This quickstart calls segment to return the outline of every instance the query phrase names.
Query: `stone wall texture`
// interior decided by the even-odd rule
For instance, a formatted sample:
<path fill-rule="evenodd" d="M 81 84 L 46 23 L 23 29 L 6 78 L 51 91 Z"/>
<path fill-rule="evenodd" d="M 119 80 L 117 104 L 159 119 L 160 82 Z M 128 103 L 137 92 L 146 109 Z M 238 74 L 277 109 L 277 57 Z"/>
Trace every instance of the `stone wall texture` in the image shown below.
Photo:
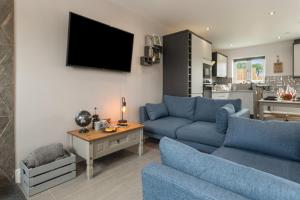
<path fill-rule="evenodd" d="M 0 0 L 0 175 L 5 175 L 8 179 L 12 180 L 14 179 L 15 161 L 15 152 L 14 129 L 14 89 L 15 85 L 14 70 L 14 33 L 13 12 L 14 0 Z"/>

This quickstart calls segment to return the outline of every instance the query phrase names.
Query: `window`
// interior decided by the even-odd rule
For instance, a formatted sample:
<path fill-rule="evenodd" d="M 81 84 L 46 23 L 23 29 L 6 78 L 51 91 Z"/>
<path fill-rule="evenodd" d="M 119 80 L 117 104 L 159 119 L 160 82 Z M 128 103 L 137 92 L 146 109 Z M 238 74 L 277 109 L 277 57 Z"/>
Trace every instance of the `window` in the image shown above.
<path fill-rule="evenodd" d="M 264 56 L 262 57 L 245 58 L 239 59 L 235 59 L 233 62 L 233 71 L 232 69 L 233 74 L 233 78 L 234 82 L 238 83 L 247 81 L 256 82 L 264 82 L 265 78 L 265 58 Z"/>

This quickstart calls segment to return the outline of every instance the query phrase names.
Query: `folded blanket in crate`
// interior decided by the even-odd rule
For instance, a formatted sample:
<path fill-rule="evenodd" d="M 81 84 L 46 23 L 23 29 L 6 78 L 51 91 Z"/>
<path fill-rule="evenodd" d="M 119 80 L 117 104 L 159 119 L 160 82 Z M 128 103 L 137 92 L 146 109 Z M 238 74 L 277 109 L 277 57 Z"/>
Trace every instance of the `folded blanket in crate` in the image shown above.
<path fill-rule="evenodd" d="M 54 161 L 61 157 L 63 157 L 65 153 L 63 147 L 64 146 L 60 143 L 54 143 L 56 144 L 51 144 L 46 146 L 40 147 L 35 150 L 28 155 L 24 162 L 28 168 L 32 168 L 36 167 L 53 162 Z"/>

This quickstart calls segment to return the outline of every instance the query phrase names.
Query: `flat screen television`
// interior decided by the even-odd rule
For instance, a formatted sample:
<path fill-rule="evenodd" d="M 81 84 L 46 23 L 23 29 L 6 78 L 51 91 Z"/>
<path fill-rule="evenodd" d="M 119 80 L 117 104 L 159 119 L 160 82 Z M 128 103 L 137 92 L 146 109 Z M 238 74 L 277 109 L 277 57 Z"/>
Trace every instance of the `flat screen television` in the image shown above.
<path fill-rule="evenodd" d="M 90 67 L 107 69 L 131 72 L 131 66 L 132 54 L 133 46 L 134 34 L 121 30 L 74 13 L 70 12 L 69 19 L 69 35 L 68 39 L 67 62 L 67 66 L 84 67 Z"/>

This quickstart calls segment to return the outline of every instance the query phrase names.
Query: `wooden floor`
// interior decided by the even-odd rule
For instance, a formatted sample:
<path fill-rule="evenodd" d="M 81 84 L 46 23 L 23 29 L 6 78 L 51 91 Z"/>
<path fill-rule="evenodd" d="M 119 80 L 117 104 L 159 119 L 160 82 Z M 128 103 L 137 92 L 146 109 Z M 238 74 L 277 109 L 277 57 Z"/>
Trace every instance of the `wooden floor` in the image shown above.
<path fill-rule="evenodd" d="M 80 162 L 77 169 L 78 173 L 77 178 L 73 180 L 53 188 L 45 192 L 36 195 L 30 198 L 30 200 L 142 200 L 141 181 L 141 171 L 144 166 L 152 162 L 160 162 L 160 157 L 158 148 L 156 143 L 150 142 L 146 142 L 145 146 L 144 155 L 141 157 L 134 153 L 124 150 L 94 161 L 94 177 L 91 181 L 86 179 L 85 168 L 85 164 Z"/>

